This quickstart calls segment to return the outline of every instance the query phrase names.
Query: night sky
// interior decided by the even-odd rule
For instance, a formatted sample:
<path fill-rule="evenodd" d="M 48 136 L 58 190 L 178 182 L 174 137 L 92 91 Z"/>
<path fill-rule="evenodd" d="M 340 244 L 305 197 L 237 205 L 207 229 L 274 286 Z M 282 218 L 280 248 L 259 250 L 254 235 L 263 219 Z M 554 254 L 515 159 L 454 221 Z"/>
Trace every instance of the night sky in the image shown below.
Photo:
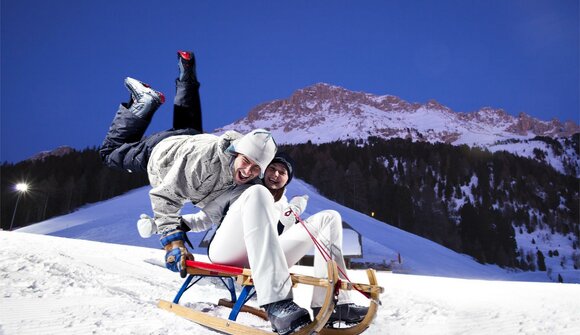
<path fill-rule="evenodd" d="M 209 131 L 244 117 L 254 106 L 264 102 L 289 97 L 295 90 L 320 82 L 380 95 L 392 94 L 410 102 L 425 102 L 433 98 L 457 112 L 472 112 L 486 106 L 503 109 L 513 116 L 523 112 L 544 120 L 558 119 L 579 122 L 580 30 L 578 0 L 362 1 L 250 1 L 50 0 L 1 0 L 1 142 L 0 161 L 17 162 L 38 152 L 66 145 L 79 149 L 100 145 L 119 103 L 129 97 L 122 80 L 128 76 L 142 80 L 166 94 L 168 101 L 156 115 L 148 133 L 169 128 L 177 67 L 176 49 L 195 50 L 200 81 L 205 130 Z"/>

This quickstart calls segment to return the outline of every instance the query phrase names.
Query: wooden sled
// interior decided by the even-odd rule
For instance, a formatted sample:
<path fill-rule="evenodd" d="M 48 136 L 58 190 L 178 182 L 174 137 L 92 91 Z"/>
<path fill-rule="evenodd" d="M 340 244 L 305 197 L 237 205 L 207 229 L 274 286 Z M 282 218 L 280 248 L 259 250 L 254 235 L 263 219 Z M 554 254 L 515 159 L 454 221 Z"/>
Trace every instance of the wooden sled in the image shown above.
<path fill-rule="evenodd" d="M 209 328 L 229 334 L 253 335 L 262 334 L 272 335 L 274 333 L 235 322 L 239 312 L 247 312 L 268 321 L 266 312 L 258 308 L 244 305 L 255 293 L 251 275 L 251 270 L 243 268 L 187 260 L 186 264 L 188 276 L 172 302 L 160 300 L 157 306 Z M 376 314 L 379 302 L 379 295 L 383 292 L 383 288 L 377 285 L 376 275 L 372 269 L 366 270 L 369 278 L 369 284 L 357 284 L 340 281 L 335 261 L 328 261 L 328 280 L 304 275 L 291 274 L 293 285 L 302 284 L 324 287 L 326 288 L 325 302 L 311 323 L 293 333 L 293 335 L 314 334 L 339 334 L 343 335 L 360 334 L 369 327 Z M 200 280 L 206 277 L 218 277 L 230 292 L 231 299 L 220 299 L 218 304 L 232 309 L 228 319 L 217 317 L 179 305 L 178 302 L 183 294 Z M 334 309 L 337 295 L 339 289 L 348 290 L 356 289 L 368 295 L 371 300 L 369 311 L 362 322 L 349 328 L 324 328 Z M 235 291 L 234 279 L 242 288 L 238 296 Z"/>

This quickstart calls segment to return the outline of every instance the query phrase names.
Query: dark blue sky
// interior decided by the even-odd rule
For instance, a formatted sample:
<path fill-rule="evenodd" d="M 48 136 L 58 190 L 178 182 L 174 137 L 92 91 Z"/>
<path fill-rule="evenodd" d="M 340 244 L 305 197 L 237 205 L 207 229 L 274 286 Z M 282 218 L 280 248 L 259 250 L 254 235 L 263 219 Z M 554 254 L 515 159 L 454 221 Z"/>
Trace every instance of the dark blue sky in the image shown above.
<path fill-rule="evenodd" d="M 177 72 L 175 50 L 192 48 L 197 56 L 205 129 L 209 131 L 243 117 L 257 104 L 290 96 L 294 90 L 319 82 L 325 82 L 354 90 L 377 94 L 392 94 L 414 103 L 434 99 L 456 111 L 471 112 L 486 106 L 504 109 L 513 116 L 523 112 L 542 119 L 579 120 L 579 0 L 369 1 L 179 1 L 119 0 L 89 1 L 1 0 L 1 142 L 0 161 L 17 162 L 43 150 L 69 145 L 79 149 L 100 144 L 119 103 L 129 97 L 122 80 L 127 76 L 135 77 L 166 93 L 168 101 L 172 101 Z M 171 127 L 171 102 L 157 113 L 150 130 L 157 131 Z"/>

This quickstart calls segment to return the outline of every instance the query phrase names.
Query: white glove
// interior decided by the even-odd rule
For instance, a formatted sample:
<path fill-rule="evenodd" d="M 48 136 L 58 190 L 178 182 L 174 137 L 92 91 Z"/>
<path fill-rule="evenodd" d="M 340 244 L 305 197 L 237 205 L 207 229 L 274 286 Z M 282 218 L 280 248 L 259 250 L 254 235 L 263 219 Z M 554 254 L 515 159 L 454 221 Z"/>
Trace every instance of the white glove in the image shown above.
<path fill-rule="evenodd" d="M 143 238 L 148 238 L 153 235 L 157 233 L 157 227 L 153 218 L 150 217 L 146 214 L 141 214 L 139 219 L 137 223 L 137 227 L 140 235 Z"/>
<path fill-rule="evenodd" d="M 290 201 L 290 205 L 293 205 L 297 208 L 292 210 L 298 215 L 301 215 L 305 210 L 307 206 L 307 202 L 310 196 L 306 195 L 302 195 L 304 196 L 297 196 L 293 197 Z"/>
<path fill-rule="evenodd" d="M 284 208 L 281 214 L 280 218 L 280 222 L 285 226 L 290 226 L 296 223 L 297 221 L 295 214 L 299 216 L 303 213 L 305 209 L 307 204 L 308 196 L 304 195 L 302 196 L 297 196 L 291 199 L 288 206 Z"/>

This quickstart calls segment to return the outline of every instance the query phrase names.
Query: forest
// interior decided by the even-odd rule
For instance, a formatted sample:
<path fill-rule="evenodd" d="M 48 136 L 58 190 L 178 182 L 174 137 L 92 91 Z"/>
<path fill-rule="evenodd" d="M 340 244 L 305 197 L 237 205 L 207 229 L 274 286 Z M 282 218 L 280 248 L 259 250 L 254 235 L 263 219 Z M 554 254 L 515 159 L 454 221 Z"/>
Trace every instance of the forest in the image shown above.
<path fill-rule="evenodd" d="M 482 263 L 493 263 L 501 266 L 528 269 L 537 268 L 537 256 L 524 255 L 517 248 L 514 228 L 530 232 L 543 227 L 565 235 L 571 233 L 575 236 L 574 248 L 578 248 L 579 233 L 579 179 L 559 173 L 549 166 L 530 159 L 518 157 L 506 152 L 491 153 L 482 149 L 438 143 L 417 142 L 401 139 L 386 140 L 372 137 L 365 141 L 336 142 L 317 145 L 309 143 L 284 147 L 297 162 L 296 176 L 315 187 L 328 198 L 409 232 L 422 236 L 456 251 L 470 255 Z"/>

